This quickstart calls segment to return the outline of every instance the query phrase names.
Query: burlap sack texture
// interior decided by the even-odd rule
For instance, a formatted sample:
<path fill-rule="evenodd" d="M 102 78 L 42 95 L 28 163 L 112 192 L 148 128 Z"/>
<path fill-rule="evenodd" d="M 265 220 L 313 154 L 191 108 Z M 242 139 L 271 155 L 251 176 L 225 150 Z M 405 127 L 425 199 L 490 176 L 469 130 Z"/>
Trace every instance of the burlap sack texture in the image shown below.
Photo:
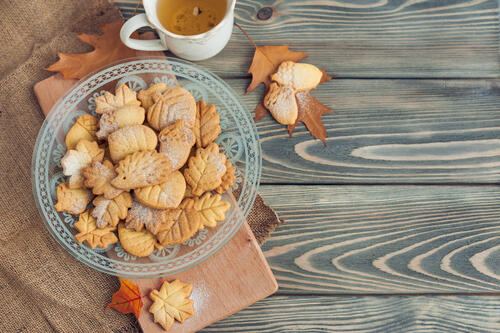
<path fill-rule="evenodd" d="M 54 0 L 18 1 L 0 0 L 0 78 L 0 293 L 1 297 L 0 306 L 0 332 L 140 332 L 132 316 L 123 315 L 113 310 L 102 311 L 120 285 L 117 279 L 98 272 L 79 263 L 61 248 L 45 229 L 41 221 L 32 196 L 30 168 L 32 152 L 38 131 L 44 119 L 32 89 L 35 83 L 52 74 L 42 69 L 57 60 L 57 52 L 77 53 L 89 51 L 90 47 L 75 38 L 74 32 L 96 32 L 97 25 L 116 21 L 122 19 L 119 10 L 107 0 Z M 258 240 L 262 242 L 280 221 L 259 196 L 248 220 Z"/>

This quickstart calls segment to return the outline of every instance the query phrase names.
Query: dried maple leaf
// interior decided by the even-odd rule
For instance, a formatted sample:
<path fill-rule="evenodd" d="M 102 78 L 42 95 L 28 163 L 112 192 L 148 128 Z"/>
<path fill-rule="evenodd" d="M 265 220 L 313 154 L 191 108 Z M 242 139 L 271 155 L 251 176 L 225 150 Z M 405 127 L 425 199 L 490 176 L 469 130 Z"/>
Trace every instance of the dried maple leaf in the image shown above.
<path fill-rule="evenodd" d="M 298 52 L 289 50 L 288 45 L 276 46 L 264 46 L 260 47 L 255 45 L 256 49 L 254 55 L 252 63 L 248 71 L 249 74 L 252 74 L 252 80 L 246 91 L 248 93 L 255 89 L 259 84 L 264 83 L 267 89 L 270 84 L 269 76 L 276 71 L 279 65 L 284 61 L 290 60 L 296 62 L 308 56 L 308 54 L 304 52 Z"/>
<path fill-rule="evenodd" d="M 139 319 L 141 311 L 143 305 L 142 298 L 139 287 L 131 282 L 125 279 L 120 278 L 121 285 L 119 290 L 113 294 L 111 302 L 107 305 L 105 309 L 112 308 L 124 314 L 133 313 Z"/>
<path fill-rule="evenodd" d="M 118 60 L 135 56 L 135 51 L 125 46 L 121 41 L 120 36 L 120 32 L 123 22 L 116 22 L 99 26 L 103 33 L 102 35 L 97 35 L 81 34 L 76 36 L 82 41 L 93 46 L 94 50 L 88 53 L 74 54 L 57 53 L 60 59 L 46 69 L 53 72 L 58 72 L 62 73 L 65 79 L 72 78 L 78 79 L 103 66 Z M 137 32 L 136 34 L 133 38 L 137 38 Z"/>

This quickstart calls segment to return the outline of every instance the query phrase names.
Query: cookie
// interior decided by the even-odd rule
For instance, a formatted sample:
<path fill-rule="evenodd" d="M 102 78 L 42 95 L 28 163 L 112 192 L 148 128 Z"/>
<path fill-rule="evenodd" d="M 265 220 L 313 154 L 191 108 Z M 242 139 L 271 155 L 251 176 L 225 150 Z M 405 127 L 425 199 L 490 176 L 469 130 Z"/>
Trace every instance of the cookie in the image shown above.
<path fill-rule="evenodd" d="M 112 111 L 103 114 L 100 119 L 99 124 L 99 129 L 96 133 L 97 137 L 102 140 L 107 139 L 108 135 L 121 128 L 128 126 L 135 125 L 139 125 L 143 123 L 145 119 L 145 109 L 136 105 L 126 105 L 121 107 L 117 108 Z"/>
<path fill-rule="evenodd" d="M 183 119 L 176 122 L 166 127 L 159 133 L 158 137 L 160 144 L 159 151 L 168 156 L 172 165 L 172 170 L 174 171 L 180 169 L 186 162 L 189 157 L 192 148 L 195 142 L 195 137 L 191 129 L 185 127 L 185 123 Z"/>
<path fill-rule="evenodd" d="M 97 228 L 96 223 L 96 219 L 92 216 L 88 210 L 81 214 L 80 215 L 78 221 L 74 224 L 74 228 L 80 232 L 75 235 L 75 239 L 80 243 L 85 242 L 93 249 L 97 247 L 105 248 L 111 244 L 117 243 L 118 239 L 113 232 L 116 228 L 113 227 Z"/>
<path fill-rule="evenodd" d="M 124 158 L 124 157 L 137 151 L 146 150 L 154 150 L 157 145 L 157 137 L 155 132 L 149 127 L 142 125 L 133 125 L 131 126 L 124 127 L 115 131 L 108 136 L 109 149 L 111 158 L 115 163 Z"/>
<path fill-rule="evenodd" d="M 270 77 L 271 81 L 275 81 L 281 86 L 288 86 L 292 88 L 297 92 L 310 90 L 316 88 L 320 82 L 323 75 L 323 72 L 315 66 L 307 63 L 296 63 L 292 61 L 285 61 L 280 64 L 276 73 L 272 74 Z"/>
<path fill-rule="evenodd" d="M 151 127 L 158 131 L 160 131 L 169 125 L 174 123 L 178 120 L 183 119 L 186 127 L 191 128 L 194 126 L 196 111 L 196 104 L 194 99 L 190 93 L 186 89 L 179 87 L 169 87 L 162 93 L 153 95 L 154 104 L 148 108 L 147 115 L 147 120 Z"/>
<path fill-rule="evenodd" d="M 145 229 L 138 231 L 131 229 L 126 228 L 123 223 L 120 223 L 118 227 L 118 235 L 120 243 L 124 250 L 128 252 L 128 253 L 137 257 L 147 257 L 154 251 L 156 242 L 154 235 Z"/>
<path fill-rule="evenodd" d="M 126 190 L 159 184 L 167 180 L 171 173 L 171 165 L 169 159 L 164 154 L 154 151 L 141 151 L 128 155 L 122 160 L 121 160 L 116 168 L 117 175 L 111 182 L 112 185 L 118 188 Z"/>
<path fill-rule="evenodd" d="M 264 107 L 268 109 L 274 118 L 280 123 L 284 125 L 291 125 L 295 123 L 297 119 L 298 115 L 298 107 L 294 91 L 292 87 L 286 86 L 279 86 L 277 83 L 273 82 L 264 98 L 263 103 Z"/>
<path fill-rule="evenodd" d="M 226 171 L 226 158 L 224 154 L 219 153 L 219 149 L 216 143 L 212 143 L 206 148 L 201 148 L 197 149 L 195 156 L 191 157 L 188 162 L 188 167 L 184 171 L 184 175 L 187 183 L 191 186 L 193 195 L 200 196 L 203 192 L 216 189 L 222 183 L 222 177 Z"/>
<path fill-rule="evenodd" d="M 112 112 L 119 108 L 127 105 L 132 106 L 140 106 L 140 102 L 137 100 L 137 96 L 136 92 L 132 90 L 125 84 L 121 84 L 116 90 L 114 95 L 107 91 L 103 95 L 96 97 L 94 101 L 96 105 L 95 113 L 99 114 L 103 114 Z"/>
<path fill-rule="evenodd" d="M 163 246 L 168 246 L 183 243 L 193 236 L 199 229 L 201 222 L 200 214 L 194 208 L 194 201 L 191 199 L 184 199 L 179 208 L 167 210 L 166 220 L 160 224 L 158 233 L 156 235 L 158 242 Z"/>
<path fill-rule="evenodd" d="M 184 196 L 186 185 L 185 180 L 181 172 L 175 170 L 165 182 L 155 185 L 139 188 L 134 191 L 136 200 L 143 204 L 152 208 L 160 209 L 177 208 Z"/>
<path fill-rule="evenodd" d="M 217 222 L 224 221 L 226 213 L 230 207 L 230 203 L 226 201 L 222 200 L 222 196 L 219 194 L 212 194 L 208 192 L 201 197 L 195 198 L 193 207 L 199 212 L 201 219 L 200 229 L 204 229 L 204 227 L 210 227 L 212 228 L 216 226 Z"/>
<path fill-rule="evenodd" d="M 224 175 L 222 177 L 221 184 L 214 190 L 218 193 L 221 194 L 229 190 L 234 184 L 235 178 L 236 180 L 235 171 L 231 162 L 227 161 L 226 162 L 226 171 Z"/>
<path fill-rule="evenodd" d="M 87 188 L 91 188 L 93 193 L 96 195 L 103 195 L 107 199 L 112 199 L 114 198 L 124 191 L 113 186 L 110 182 L 117 175 L 111 162 L 107 160 L 103 160 L 105 161 L 101 163 L 97 161 L 86 167 L 82 169 L 82 174 L 85 179 L 84 184 Z"/>
<path fill-rule="evenodd" d="M 193 285 L 185 283 L 178 280 L 175 280 L 169 284 L 167 281 L 163 282 L 160 290 L 152 290 L 149 296 L 153 303 L 148 311 L 153 314 L 154 322 L 160 324 L 164 330 L 169 330 L 172 326 L 175 320 L 181 323 L 194 315 L 194 302 L 189 298 L 192 292 Z"/>
<path fill-rule="evenodd" d="M 217 138 L 221 131 L 220 122 L 220 116 L 216 111 L 216 106 L 211 104 L 207 105 L 203 100 L 199 100 L 197 104 L 195 124 L 193 128 L 193 131 L 196 138 L 196 145 L 198 148 L 202 148 L 206 147 Z"/>
<path fill-rule="evenodd" d="M 57 188 L 56 192 L 57 196 L 57 202 L 55 206 L 56 211 L 61 212 L 65 212 L 76 215 L 84 212 L 92 199 L 93 195 L 91 191 L 85 188 L 71 189 L 68 183 L 66 182 L 60 184 Z"/>
<path fill-rule="evenodd" d="M 63 169 L 63 175 L 70 176 L 69 181 L 69 187 L 74 189 L 84 187 L 84 177 L 81 172 L 83 168 L 87 167 L 94 161 L 102 161 L 104 154 L 104 150 L 100 148 L 95 141 L 89 141 L 82 138 L 77 144 L 74 150 L 72 149 L 67 151 L 63 158 L 61 158 L 61 165 Z"/>
<path fill-rule="evenodd" d="M 148 89 L 144 90 L 140 90 L 137 96 L 137 97 L 141 102 L 142 107 L 146 109 L 146 110 L 154 104 L 153 97 L 153 95 L 160 94 L 161 94 L 166 91 L 168 87 L 165 83 L 162 82 L 151 85 Z"/>
<path fill-rule="evenodd" d="M 148 207 L 136 201 L 133 201 L 132 205 L 128 212 L 126 220 L 125 226 L 130 229 L 134 229 L 136 231 L 141 231 L 145 227 L 149 231 L 154 234 L 158 233 L 160 224 L 165 221 L 167 212 L 167 210 L 161 210 Z M 164 227 L 168 227 L 166 224 Z"/>
<path fill-rule="evenodd" d="M 123 192 L 115 198 L 110 200 L 105 198 L 101 196 L 96 197 L 93 201 L 95 207 L 92 211 L 92 216 L 97 219 L 96 224 L 98 228 L 103 228 L 107 226 L 115 227 L 121 219 L 125 219 L 127 216 L 128 208 L 130 208 L 132 204 L 132 199 L 131 195 L 127 192 Z"/>
<path fill-rule="evenodd" d="M 75 122 L 66 135 L 65 142 L 66 148 L 67 150 L 74 149 L 79 141 L 83 139 L 90 141 L 94 141 L 97 140 L 96 133 L 98 129 L 99 119 L 89 114 L 83 114 L 77 118 Z"/>

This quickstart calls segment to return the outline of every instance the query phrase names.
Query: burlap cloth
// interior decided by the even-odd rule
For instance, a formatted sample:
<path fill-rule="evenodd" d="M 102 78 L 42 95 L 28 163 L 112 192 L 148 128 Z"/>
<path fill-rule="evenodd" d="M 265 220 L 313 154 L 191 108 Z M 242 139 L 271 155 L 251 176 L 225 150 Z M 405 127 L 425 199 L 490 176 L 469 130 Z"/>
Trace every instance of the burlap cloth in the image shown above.
<path fill-rule="evenodd" d="M 133 316 L 123 315 L 113 310 L 102 311 L 119 285 L 118 279 L 98 272 L 78 262 L 61 248 L 45 229 L 41 221 L 32 196 L 30 173 L 31 156 L 38 131 L 44 119 L 33 92 L 33 85 L 52 74 L 42 69 L 57 60 L 57 51 L 72 53 L 89 51 L 90 47 L 75 39 L 74 32 L 96 32 L 97 25 L 122 19 L 119 10 L 106 0 L 54 0 L 20 1 L 0 0 L 0 159 L 0 314 L 0 332 L 135 332 L 139 330 Z M 280 221 L 258 196 L 248 221 L 258 240 L 262 242 Z"/>

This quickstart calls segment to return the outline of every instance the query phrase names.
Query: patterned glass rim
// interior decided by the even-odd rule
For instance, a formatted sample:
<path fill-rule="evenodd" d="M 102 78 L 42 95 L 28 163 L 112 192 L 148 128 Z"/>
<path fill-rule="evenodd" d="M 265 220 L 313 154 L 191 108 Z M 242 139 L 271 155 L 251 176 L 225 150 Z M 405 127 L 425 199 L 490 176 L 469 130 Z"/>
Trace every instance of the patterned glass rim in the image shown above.
<path fill-rule="evenodd" d="M 52 108 L 39 131 L 34 148 L 31 167 L 32 189 L 36 204 L 43 221 L 52 236 L 64 249 L 81 262 L 99 271 L 112 275 L 128 278 L 150 278 L 176 274 L 193 267 L 209 258 L 220 250 L 226 243 L 230 241 L 245 221 L 252 207 L 257 194 L 261 176 L 262 160 L 261 148 L 257 129 L 246 107 L 241 101 L 237 93 L 225 82 L 215 74 L 199 66 L 187 61 L 175 58 L 165 57 L 135 57 L 121 60 L 108 65 L 93 72 L 81 79 L 67 92 L 62 96 Z M 211 239 L 198 248 L 175 260 L 179 261 L 187 256 L 196 256 L 196 259 L 170 269 L 161 267 L 166 267 L 166 263 L 124 263 L 105 256 L 81 244 L 72 247 L 62 236 L 70 237 L 74 244 L 73 234 L 69 233 L 62 235 L 55 230 L 56 226 L 67 228 L 53 207 L 54 202 L 47 191 L 50 191 L 49 168 L 50 153 L 55 143 L 55 134 L 62 125 L 65 114 L 68 109 L 72 110 L 84 99 L 88 98 L 97 87 L 118 79 L 127 75 L 152 73 L 173 74 L 177 77 L 195 80 L 187 75 L 202 74 L 208 81 L 200 82 L 207 90 L 216 95 L 221 92 L 230 99 L 223 102 L 225 107 L 232 115 L 238 126 L 239 134 L 245 138 L 244 144 L 246 160 L 240 197 L 237 202 L 238 209 L 228 219 L 234 218 L 239 220 L 228 228 L 221 228 L 213 235 Z M 121 69 L 127 66 L 147 66 L 150 71 L 138 69 L 131 72 L 125 72 Z M 47 207 L 41 204 L 43 189 L 48 202 Z M 173 70 L 176 66 L 188 70 L 185 74 Z M 253 164 L 248 163 L 248 153 L 255 156 Z M 104 81 L 99 85 L 93 82 L 99 78 Z M 124 266 L 126 270 L 118 270 L 113 266 Z M 51 215 L 54 224 L 48 223 Z M 109 261 L 112 267 L 104 266 Z M 48 147 L 42 144 L 48 141 Z M 229 106 L 228 101 L 236 110 Z"/>

